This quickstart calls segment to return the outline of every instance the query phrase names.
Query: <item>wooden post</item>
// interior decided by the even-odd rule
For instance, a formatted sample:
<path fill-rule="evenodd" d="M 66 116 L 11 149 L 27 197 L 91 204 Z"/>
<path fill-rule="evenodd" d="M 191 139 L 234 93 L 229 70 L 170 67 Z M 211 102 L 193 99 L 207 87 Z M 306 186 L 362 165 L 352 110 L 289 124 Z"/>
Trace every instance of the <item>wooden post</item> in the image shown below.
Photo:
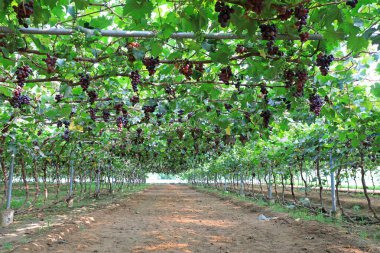
<path fill-rule="evenodd" d="M 332 214 L 335 214 L 336 212 L 336 201 L 335 184 L 335 174 L 333 168 L 332 152 L 331 150 L 329 155 L 330 157 L 329 165 L 330 163 L 330 172 L 331 184 L 331 188 L 332 206 L 332 211 L 331 209 Z"/>

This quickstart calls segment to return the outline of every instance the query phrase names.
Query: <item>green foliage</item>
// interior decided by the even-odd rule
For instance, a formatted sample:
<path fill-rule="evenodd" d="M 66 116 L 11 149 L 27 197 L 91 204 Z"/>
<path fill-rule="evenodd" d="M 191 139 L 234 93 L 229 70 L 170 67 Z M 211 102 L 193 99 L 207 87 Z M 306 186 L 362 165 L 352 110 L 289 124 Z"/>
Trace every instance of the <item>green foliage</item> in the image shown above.
<path fill-rule="evenodd" d="M 260 174 L 267 171 L 269 164 L 289 164 L 296 156 L 305 155 L 311 160 L 315 159 L 316 146 L 322 146 L 323 157 L 334 147 L 339 158 L 348 152 L 374 155 L 378 151 L 379 85 L 378 20 L 379 4 L 372 1 L 360 1 L 354 9 L 342 2 L 310 1 L 303 6 L 308 8 L 307 26 L 295 27 L 300 18 L 292 15 L 286 20 L 279 20 L 279 9 L 299 7 L 297 1 L 265 1 L 262 11 L 249 10 L 233 1 L 225 1 L 234 10 L 226 28 L 220 27 L 214 1 L 186 1 L 181 4 L 174 2 L 141 0 L 115 1 L 103 4 L 85 0 L 61 1 L 34 1 L 34 13 L 20 21 L 13 8 L 28 1 L 0 1 L 0 26 L 9 28 L 13 33 L 0 33 L 0 123 L 1 159 L 9 157 L 8 147 L 14 139 L 18 149 L 18 158 L 28 155 L 27 170 L 32 171 L 33 157 L 40 164 L 48 163 L 50 174 L 56 164 L 66 164 L 72 158 L 78 167 L 85 163 L 92 172 L 97 169 L 87 165 L 98 162 L 111 166 L 119 176 L 126 174 L 142 176 L 147 171 L 177 173 L 190 169 L 202 169 L 199 174 L 219 172 L 224 175 L 255 166 Z M 74 29 L 74 33 L 56 36 L 36 34 L 20 34 L 21 26 Z M 100 36 L 102 30 L 153 31 L 155 38 L 124 38 Z M 261 24 L 274 24 L 278 34 L 287 39 L 273 39 L 272 52 L 267 40 L 262 40 Z M 319 116 L 310 110 L 309 97 L 319 94 L 323 105 Z M 316 66 L 321 54 L 332 55 L 336 58 L 329 66 Z M 240 38 L 230 39 L 205 38 L 207 34 L 230 33 Z M 170 38 L 175 32 L 194 32 L 195 39 Z M 15 74 L 21 66 L 30 66 L 32 70 L 24 80 Z M 22 87 L 22 94 L 30 97 L 30 103 L 19 105 L 18 86 Z M 298 76 L 288 81 L 284 74 L 286 70 L 306 74 L 303 79 Z M 310 38 L 321 35 L 324 39 L 300 41 L 300 33 L 310 33 Z M 153 66 L 145 63 L 149 57 L 158 58 L 159 64 Z M 131 80 L 131 71 L 138 71 L 138 80 Z M 50 65 L 46 63 L 48 53 L 56 62 Z M 222 73 L 229 65 L 231 73 Z M 285 168 L 278 168 L 279 172 L 287 174 Z M 56 127 L 65 121 L 69 126 Z M 87 171 L 82 167 L 78 174 Z M 365 159 L 372 166 L 375 162 Z M 38 170 L 39 177 L 44 171 Z"/>

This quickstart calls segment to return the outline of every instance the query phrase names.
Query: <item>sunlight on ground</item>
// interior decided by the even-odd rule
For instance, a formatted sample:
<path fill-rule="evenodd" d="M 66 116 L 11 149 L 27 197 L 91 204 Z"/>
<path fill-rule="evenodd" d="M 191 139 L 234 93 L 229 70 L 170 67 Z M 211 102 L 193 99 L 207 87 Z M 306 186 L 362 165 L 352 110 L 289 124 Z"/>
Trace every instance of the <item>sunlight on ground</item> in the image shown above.
<path fill-rule="evenodd" d="M 151 184 L 172 184 L 185 183 L 187 182 L 183 180 L 178 177 L 179 176 L 166 175 L 155 173 L 149 173 L 147 176 L 146 183 Z"/>

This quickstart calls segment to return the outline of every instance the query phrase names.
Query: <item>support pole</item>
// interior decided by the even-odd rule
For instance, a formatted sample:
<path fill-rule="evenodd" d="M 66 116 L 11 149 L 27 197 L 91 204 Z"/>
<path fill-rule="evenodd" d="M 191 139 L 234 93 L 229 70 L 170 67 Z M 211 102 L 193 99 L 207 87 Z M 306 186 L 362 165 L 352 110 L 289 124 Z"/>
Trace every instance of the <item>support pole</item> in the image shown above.
<path fill-rule="evenodd" d="M 100 192 L 100 168 L 101 170 L 100 161 L 98 164 L 97 176 L 96 183 L 96 196 L 98 196 Z"/>
<path fill-rule="evenodd" d="M 73 165 L 74 161 L 72 159 L 70 162 L 70 183 L 69 194 L 69 198 L 72 198 L 73 192 L 73 185 L 74 169 L 74 163 Z"/>
<path fill-rule="evenodd" d="M 244 191 L 244 185 L 243 174 L 241 170 L 239 174 L 240 174 L 240 194 L 241 196 L 245 196 Z"/>
<path fill-rule="evenodd" d="M 272 168 L 271 166 L 269 170 L 269 174 L 268 178 L 269 176 L 268 185 L 268 197 L 270 201 L 272 198 L 272 177 L 271 179 L 272 173 Z"/>
<path fill-rule="evenodd" d="M 11 164 L 9 172 L 8 181 L 8 185 L 7 198 L 6 209 L 10 209 L 11 205 L 12 191 L 13 177 L 14 171 L 14 167 L 15 151 L 13 151 L 11 157 L 12 157 L 11 162 Z"/>
<path fill-rule="evenodd" d="M 332 209 L 331 211 L 334 215 L 336 212 L 336 200 L 335 183 L 335 174 L 333 170 L 333 162 L 332 157 L 332 153 L 331 150 L 329 155 L 330 157 L 329 165 L 330 163 L 330 171 L 331 185 L 331 189 L 332 205 Z"/>
<path fill-rule="evenodd" d="M 79 26 L 75 29 L 53 28 L 48 29 L 30 28 L 19 28 L 19 32 L 23 34 L 29 34 L 52 35 L 72 35 L 74 32 L 79 31 L 84 33 L 88 35 L 97 35 L 107 37 L 139 38 L 157 38 L 157 32 L 153 31 L 134 31 L 112 30 L 103 30 L 89 29 Z M 241 39 L 254 38 L 258 40 L 263 40 L 261 35 L 250 36 L 252 35 L 241 35 L 230 33 L 207 33 L 203 34 L 203 36 L 196 33 L 190 32 L 175 32 L 170 35 L 170 38 L 175 39 L 197 39 L 201 37 L 204 39 L 234 40 Z M 276 40 L 300 40 L 298 34 L 293 35 L 291 34 L 279 34 L 276 36 Z M 0 34 L 6 34 L 15 33 L 15 31 L 8 27 L 0 26 Z M 310 34 L 308 40 L 321 40 L 323 39 L 322 35 L 318 34 Z"/>

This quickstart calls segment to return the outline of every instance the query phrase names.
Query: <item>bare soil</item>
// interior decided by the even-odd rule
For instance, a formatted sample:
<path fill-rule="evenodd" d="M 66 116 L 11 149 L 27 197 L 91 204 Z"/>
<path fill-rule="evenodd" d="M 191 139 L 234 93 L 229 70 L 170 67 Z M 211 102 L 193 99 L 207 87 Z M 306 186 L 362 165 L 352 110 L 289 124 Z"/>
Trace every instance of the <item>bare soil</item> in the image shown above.
<path fill-rule="evenodd" d="M 268 210 L 249 203 L 242 203 L 199 192 L 186 186 L 174 185 L 162 185 L 151 187 L 144 191 L 110 208 L 98 210 L 82 216 L 78 220 L 54 227 L 48 234 L 38 237 L 31 242 L 17 248 L 14 252 L 129 252 L 137 253 L 148 252 L 188 252 L 247 253 L 257 252 L 261 253 L 278 252 L 290 253 L 305 252 L 345 252 L 359 253 L 364 252 L 380 252 L 380 247 L 347 233 L 343 230 L 332 226 L 313 221 L 297 221 L 284 214 L 272 213 Z M 271 217 L 275 216 L 278 218 L 267 221 L 257 220 L 260 214 Z"/>

